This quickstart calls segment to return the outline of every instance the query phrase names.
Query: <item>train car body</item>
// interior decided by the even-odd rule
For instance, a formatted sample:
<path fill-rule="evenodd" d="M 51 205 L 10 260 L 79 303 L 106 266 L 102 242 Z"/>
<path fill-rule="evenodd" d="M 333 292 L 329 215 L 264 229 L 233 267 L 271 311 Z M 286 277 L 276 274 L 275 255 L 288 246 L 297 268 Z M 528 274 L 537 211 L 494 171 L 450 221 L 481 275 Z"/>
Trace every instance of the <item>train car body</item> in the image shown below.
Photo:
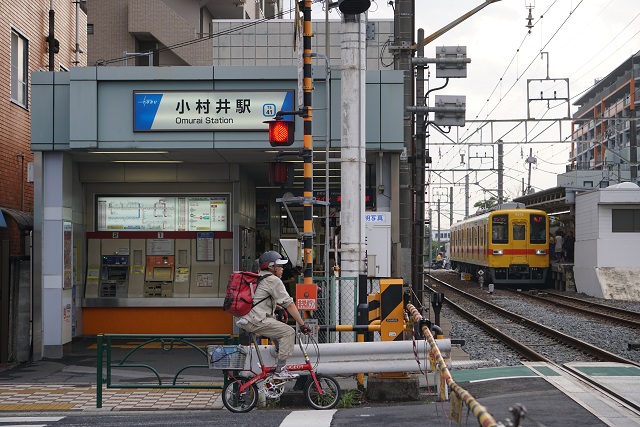
<path fill-rule="evenodd" d="M 512 285 L 544 285 L 549 269 L 549 221 L 545 211 L 524 208 L 522 204 L 503 204 L 496 209 L 470 217 L 451 226 L 450 256 L 452 268 L 477 276 L 478 271 L 483 270 L 485 283 Z"/>

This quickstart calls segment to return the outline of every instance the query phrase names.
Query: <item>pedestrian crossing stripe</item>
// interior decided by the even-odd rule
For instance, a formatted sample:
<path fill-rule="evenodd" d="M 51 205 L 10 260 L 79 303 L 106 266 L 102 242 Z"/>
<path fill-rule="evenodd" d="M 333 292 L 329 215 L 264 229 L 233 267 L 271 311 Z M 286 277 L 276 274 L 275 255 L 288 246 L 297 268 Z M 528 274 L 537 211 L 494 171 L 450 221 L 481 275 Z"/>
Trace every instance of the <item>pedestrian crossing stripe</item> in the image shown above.
<path fill-rule="evenodd" d="M 56 422 L 62 420 L 65 416 L 61 416 L 57 417 L 0 417 L 0 423 L 6 423 L 27 422 Z"/>

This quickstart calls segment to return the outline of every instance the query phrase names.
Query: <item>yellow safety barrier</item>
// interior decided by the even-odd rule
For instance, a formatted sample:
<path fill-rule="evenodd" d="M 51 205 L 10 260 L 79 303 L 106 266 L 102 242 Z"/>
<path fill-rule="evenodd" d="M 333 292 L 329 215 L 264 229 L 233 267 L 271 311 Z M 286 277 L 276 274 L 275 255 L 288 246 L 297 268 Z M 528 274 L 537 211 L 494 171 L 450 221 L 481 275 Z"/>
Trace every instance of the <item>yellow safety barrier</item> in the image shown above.
<path fill-rule="evenodd" d="M 404 321 L 403 294 L 403 279 L 380 279 L 380 318 L 381 330 L 380 332 L 382 341 L 399 341 L 403 340 L 403 332 L 405 328 Z"/>

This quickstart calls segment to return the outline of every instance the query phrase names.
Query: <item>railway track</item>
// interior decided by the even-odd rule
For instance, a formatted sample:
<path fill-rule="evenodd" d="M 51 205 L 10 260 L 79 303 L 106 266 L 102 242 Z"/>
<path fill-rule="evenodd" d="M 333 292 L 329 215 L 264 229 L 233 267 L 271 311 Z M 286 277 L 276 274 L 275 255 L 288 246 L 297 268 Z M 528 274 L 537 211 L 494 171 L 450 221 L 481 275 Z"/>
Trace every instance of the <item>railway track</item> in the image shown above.
<path fill-rule="evenodd" d="M 624 309 L 564 295 L 548 291 L 519 292 L 515 290 L 506 290 L 509 292 L 516 293 L 520 296 L 534 300 L 541 303 L 561 307 L 566 310 L 570 310 L 584 314 L 593 317 L 634 328 L 640 329 L 640 312 Z"/>
<path fill-rule="evenodd" d="M 445 299 L 446 304 L 457 311 L 471 322 L 482 327 L 486 332 L 502 341 L 519 354 L 521 358 L 530 361 L 541 361 L 549 363 L 562 364 L 569 361 L 581 361 L 585 362 L 596 361 L 625 363 L 640 367 L 640 363 L 628 359 L 596 346 L 592 343 L 581 340 L 505 309 L 483 299 L 461 290 L 433 276 L 429 276 L 430 280 L 438 283 L 439 290 L 433 290 L 437 292 L 443 291 L 440 287 L 446 288 L 447 292 Z"/>

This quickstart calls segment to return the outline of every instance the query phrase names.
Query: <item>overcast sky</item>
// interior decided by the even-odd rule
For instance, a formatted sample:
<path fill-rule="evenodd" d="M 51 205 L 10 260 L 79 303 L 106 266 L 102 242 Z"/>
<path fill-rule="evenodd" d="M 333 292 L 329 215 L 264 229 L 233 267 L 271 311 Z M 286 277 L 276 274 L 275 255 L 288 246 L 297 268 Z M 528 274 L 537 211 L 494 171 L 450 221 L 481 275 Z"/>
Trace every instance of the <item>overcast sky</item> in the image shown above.
<path fill-rule="evenodd" d="M 425 57 L 435 57 L 436 46 L 466 46 L 470 62 L 467 79 L 451 79 L 445 89 L 432 93 L 442 95 L 465 95 L 467 104 L 466 120 L 527 119 L 527 79 L 547 79 L 559 79 L 569 78 L 570 114 L 575 112 L 574 101 L 599 78 L 605 76 L 640 49 L 640 0 L 501 0 L 488 6 L 425 47 Z M 556 175 L 565 171 L 570 155 L 570 125 L 567 121 L 561 126 L 547 122 L 528 122 L 528 137 L 525 136 L 524 125 L 511 122 L 481 127 L 480 123 L 469 123 L 463 128 L 453 128 L 448 136 L 455 144 L 434 129 L 430 131 L 429 146 L 434 170 L 455 169 L 459 172 L 430 172 L 432 199 L 454 184 L 454 220 L 462 219 L 464 211 L 464 178 L 467 170 L 497 167 L 491 143 L 499 139 L 509 142 L 505 146 L 505 193 L 512 198 L 521 194 L 523 177 L 528 183 L 528 156 L 531 148 L 536 162 L 531 171 L 531 186 L 538 191 L 556 186 Z M 481 4 L 482 0 L 416 0 L 416 31 L 423 27 L 427 36 Z M 497 187 L 497 173 L 477 171 L 471 173 L 470 197 L 473 203 L 490 195 Z M 567 116 L 567 104 L 560 101 L 534 101 L 529 103 L 530 115 L 536 118 L 559 118 Z M 532 95 L 544 90 L 544 96 L 567 97 L 563 80 L 552 82 L 533 82 L 528 85 Z M 393 18 L 393 10 L 387 1 L 372 2 L 369 19 Z M 433 73 L 426 87 L 437 88 L 445 83 Z M 531 32 L 526 27 L 529 11 L 531 6 L 532 25 Z M 322 10 L 322 4 L 313 4 L 314 13 Z M 330 19 L 338 19 L 337 11 L 331 11 Z M 465 154 L 465 164 L 461 164 L 461 153 Z M 449 200 L 447 196 L 440 196 L 441 201 Z M 428 105 L 435 104 L 433 95 Z M 440 220 L 448 224 L 448 217 Z"/>

